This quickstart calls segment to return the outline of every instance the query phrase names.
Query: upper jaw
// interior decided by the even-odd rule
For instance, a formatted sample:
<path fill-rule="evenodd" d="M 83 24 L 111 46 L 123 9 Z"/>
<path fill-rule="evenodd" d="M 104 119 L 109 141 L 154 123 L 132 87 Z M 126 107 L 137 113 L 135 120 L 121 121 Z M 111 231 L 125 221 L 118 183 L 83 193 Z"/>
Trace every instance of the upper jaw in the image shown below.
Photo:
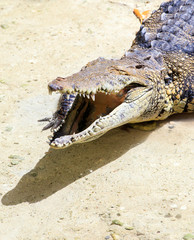
<path fill-rule="evenodd" d="M 56 79 L 49 83 L 48 87 L 50 93 L 54 91 L 58 91 L 62 93 L 72 94 L 76 92 L 76 93 L 89 95 L 93 95 L 100 91 L 110 92 L 111 90 L 111 86 L 108 86 L 108 79 L 110 74 L 109 69 L 110 66 L 114 64 L 115 60 L 108 60 L 101 58 L 99 58 L 95 60 L 91 62 L 90 62 L 78 72 L 70 76 L 64 78 L 62 77 L 57 77 Z M 106 87 L 104 86 L 107 85 Z"/>
<path fill-rule="evenodd" d="M 54 91 L 68 94 L 72 94 L 77 93 L 81 95 L 91 96 L 99 92 L 110 93 L 114 92 L 118 92 L 128 84 L 128 80 L 140 73 L 141 75 L 141 70 L 134 68 L 129 61 L 125 59 L 115 60 L 110 60 L 99 58 L 89 63 L 78 72 L 70 76 L 64 78 L 62 77 L 58 77 L 54 80 L 49 83 L 48 88 L 50 94 Z"/>

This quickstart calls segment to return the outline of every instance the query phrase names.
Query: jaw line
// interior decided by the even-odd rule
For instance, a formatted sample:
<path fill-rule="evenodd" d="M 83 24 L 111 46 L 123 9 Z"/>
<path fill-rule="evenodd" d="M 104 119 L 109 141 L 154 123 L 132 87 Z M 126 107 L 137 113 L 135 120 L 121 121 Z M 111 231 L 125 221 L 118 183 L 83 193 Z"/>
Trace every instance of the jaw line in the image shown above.
<path fill-rule="evenodd" d="M 118 106 L 111 112 L 107 115 L 103 117 L 101 117 L 95 120 L 89 127 L 84 130 L 80 132 L 75 134 L 62 136 L 53 140 L 49 145 L 53 148 L 65 148 L 75 143 L 88 142 L 93 140 L 99 137 L 104 134 L 111 129 L 118 127 L 127 123 L 133 123 L 137 122 L 138 118 L 143 114 L 149 103 L 149 99 L 151 98 L 152 91 L 149 90 L 151 89 L 145 88 L 147 89 L 143 90 L 142 95 L 138 98 L 133 101 L 128 102 L 127 100 L 122 103 Z"/>

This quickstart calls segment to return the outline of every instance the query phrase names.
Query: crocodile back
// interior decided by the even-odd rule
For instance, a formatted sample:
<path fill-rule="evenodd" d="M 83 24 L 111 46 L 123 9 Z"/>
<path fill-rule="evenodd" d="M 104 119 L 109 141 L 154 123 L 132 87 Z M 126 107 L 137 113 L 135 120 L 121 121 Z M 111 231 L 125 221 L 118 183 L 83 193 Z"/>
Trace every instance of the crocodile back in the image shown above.
<path fill-rule="evenodd" d="M 164 52 L 181 51 L 188 54 L 193 55 L 194 49 L 194 0 L 173 0 L 175 1 L 166 2 L 161 4 L 160 8 L 152 13 L 151 17 L 144 21 L 133 43 L 132 48 L 138 48 L 136 47 L 147 48 L 153 48 Z"/>
<path fill-rule="evenodd" d="M 150 18 L 144 21 L 136 35 L 135 39 L 130 50 L 126 53 L 125 57 L 130 57 L 134 53 L 143 53 L 144 55 L 149 53 L 152 59 L 156 60 L 160 67 L 166 71 L 164 79 L 165 88 L 167 89 L 167 93 L 169 100 L 173 106 L 172 113 L 189 112 L 194 112 L 194 0 L 174 0 L 162 3 L 159 9 L 151 14 Z M 150 68 L 156 69 L 155 65 L 150 61 Z M 138 54 L 140 58 L 140 54 Z"/>

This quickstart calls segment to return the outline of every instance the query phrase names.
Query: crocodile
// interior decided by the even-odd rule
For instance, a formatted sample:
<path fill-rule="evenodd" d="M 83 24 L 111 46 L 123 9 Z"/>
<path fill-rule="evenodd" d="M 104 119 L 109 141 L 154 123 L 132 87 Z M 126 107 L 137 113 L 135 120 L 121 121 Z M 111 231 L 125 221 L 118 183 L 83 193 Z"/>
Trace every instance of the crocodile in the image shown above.
<path fill-rule="evenodd" d="M 73 144 L 91 141 L 101 136 L 111 129 L 130 123 L 132 124 L 165 119 L 171 115 L 178 113 L 189 112 L 194 112 L 194 36 L 194 0 L 171 0 L 160 5 L 159 9 L 151 13 L 150 17 L 143 21 L 130 49 L 119 59 L 109 59 L 99 58 L 90 62 L 77 73 L 67 77 L 58 77 L 49 83 L 48 88 L 50 93 L 55 92 L 61 93 L 57 110 L 52 117 L 40 120 L 40 121 L 50 121 L 42 130 L 50 129 L 53 133 L 49 143 L 52 148 L 64 148 Z"/>

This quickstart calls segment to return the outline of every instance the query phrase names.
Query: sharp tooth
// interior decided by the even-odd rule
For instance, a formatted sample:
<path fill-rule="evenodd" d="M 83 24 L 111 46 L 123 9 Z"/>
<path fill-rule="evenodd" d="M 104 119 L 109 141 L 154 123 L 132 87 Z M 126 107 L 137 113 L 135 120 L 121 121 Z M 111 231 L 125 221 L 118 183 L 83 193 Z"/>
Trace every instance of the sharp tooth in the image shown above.
<path fill-rule="evenodd" d="M 92 92 L 94 94 L 96 94 L 96 89 L 93 89 Z"/>
<path fill-rule="evenodd" d="M 86 136 L 90 136 L 90 135 L 87 131 Z"/>
<path fill-rule="evenodd" d="M 49 138 L 47 139 L 52 140 L 53 136 L 51 135 L 47 137 Z"/>
<path fill-rule="evenodd" d="M 103 125 L 102 121 L 100 121 L 95 124 L 101 129 L 105 128 L 104 127 L 104 123 Z"/>
<path fill-rule="evenodd" d="M 63 144 L 57 144 L 57 147 L 63 147 Z"/>
<path fill-rule="evenodd" d="M 80 92 L 79 94 L 80 98 L 82 96 Z"/>
<path fill-rule="evenodd" d="M 91 95 L 92 100 L 95 101 L 95 95 Z"/>
<path fill-rule="evenodd" d="M 70 98 L 70 94 L 66 94 L 66 99 L 69 100 Z"/>
<path fill-rule="evenodd" d="M 93 132 L 99 132 L 97 131 L 101 130 L 101 128 L 97 126 L 95 126 L 94 128 L 93 126 L 93 130 L 92 128 Z"/>
<path fill-rule="evenodd" d="M 85 99 L 85 93 L 82 94 Z"/>
<path fill-rule="evenodd" d="M 90 99 L 90 95 L 88 94 L 86 95 L 88 99 Z"/>

